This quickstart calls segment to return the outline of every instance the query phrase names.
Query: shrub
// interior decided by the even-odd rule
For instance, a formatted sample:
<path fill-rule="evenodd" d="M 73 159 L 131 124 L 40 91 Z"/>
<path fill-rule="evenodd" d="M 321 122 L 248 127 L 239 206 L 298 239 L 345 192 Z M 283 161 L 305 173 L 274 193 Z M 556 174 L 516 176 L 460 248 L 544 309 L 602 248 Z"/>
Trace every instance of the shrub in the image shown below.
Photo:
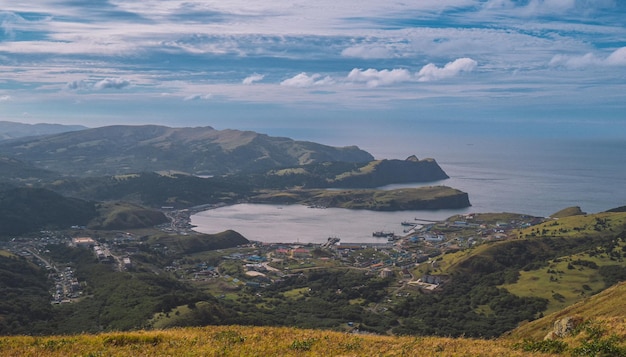
<path fill-rule="evenodd" d="M 564 352 L 569 346 L 564 342 L 559 340 L 545 340 L 537 341 L 526 339 L 523 342 L 515 344 L 513 348 L 521 350 L 525 352 L 533 352 L 552 353 L 559 354 Z"/>

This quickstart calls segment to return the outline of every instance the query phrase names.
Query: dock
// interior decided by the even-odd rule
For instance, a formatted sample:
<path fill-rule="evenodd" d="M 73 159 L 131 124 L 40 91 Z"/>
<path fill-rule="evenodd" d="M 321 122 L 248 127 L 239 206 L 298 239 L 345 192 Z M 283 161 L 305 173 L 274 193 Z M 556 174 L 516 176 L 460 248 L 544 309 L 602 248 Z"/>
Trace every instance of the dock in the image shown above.
<path fill-rule="evenodd" d="M 416 218 L 413 220 L 421 222 L 434 223 L 439 223 L 442 221 L 438 220 L 434 220 L 424 219 Z"/>

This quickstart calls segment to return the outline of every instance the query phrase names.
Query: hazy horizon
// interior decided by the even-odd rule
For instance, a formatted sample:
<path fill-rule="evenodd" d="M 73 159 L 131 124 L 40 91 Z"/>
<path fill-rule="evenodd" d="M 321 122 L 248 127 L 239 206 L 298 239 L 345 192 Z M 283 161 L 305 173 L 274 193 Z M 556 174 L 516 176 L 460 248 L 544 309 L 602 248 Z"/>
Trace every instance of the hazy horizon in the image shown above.
<path fill-rule="evenodd" d="M 333 144 L 357 145 L 366 148 L 384 136 L 392 143 L 412 136 L 421 141 L 429 136 L 495 138 L 626 138 L 626 2 L 607 0 L 457 0 L 407 2 L 349 1 L 339 3 L 325 0 L 315 2 L 296 0 L 252 3 L 244 1 L 141 1 L 110 0 L 97 2 L 53 0 L 25 4 L 1 0 L 0 23 L 0 115 L 3 120 L 31 123 L 79 124 L 91 127 L 115 124 L 157 124 L 173 126 L 211 126 L 217 129 L 234 128 Z"/>

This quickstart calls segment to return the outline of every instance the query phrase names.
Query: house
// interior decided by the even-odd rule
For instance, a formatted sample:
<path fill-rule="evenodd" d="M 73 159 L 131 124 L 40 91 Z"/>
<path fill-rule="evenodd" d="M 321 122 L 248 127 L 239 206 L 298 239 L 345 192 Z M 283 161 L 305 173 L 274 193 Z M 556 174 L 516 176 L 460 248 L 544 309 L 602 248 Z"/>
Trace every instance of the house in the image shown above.
<path fill-rule="evenodd" d="M 444 276 L 436 275 L 425 275 L 421 278 L 421 282 L 434 285 L 440 285 L 444 283 L 445 278 Z"/>
<path fill-rule="evenodd" d="M 291 252 L 293 258 L 309 258 L 311 255 L 310 250 L 305 248 L 295 248 L 297 249 L 293 249 Z"/>
<path fill-rule="evenodd" d="M 380 271 L 380 277 L 383 278 L 389 278 L 393 277 L 394 273 L 393 272 L 390 268 L 385 268 Z"/>
<path fill-rule="evenodd" d="M 96 244 L 95 240 L 89 237 L 77 237 L 72 239 L 72 244 L 77 247 L 88 248 L 92 247 L 92 246 L 96 245 Z"/>

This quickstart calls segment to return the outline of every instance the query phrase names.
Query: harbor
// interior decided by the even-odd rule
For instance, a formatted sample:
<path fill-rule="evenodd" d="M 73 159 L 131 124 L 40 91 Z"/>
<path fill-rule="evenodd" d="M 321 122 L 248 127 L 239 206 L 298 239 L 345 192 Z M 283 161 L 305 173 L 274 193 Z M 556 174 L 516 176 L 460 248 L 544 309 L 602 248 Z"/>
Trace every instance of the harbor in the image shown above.
<path fill-rule="evenodd" d="M 466 210 L 410 211 L 386 212 L 335 208 L 313 209 L 303 205 L 282 205 L 280 209 L 275 205 L 245 203 L 230 206 L 226 206 L 191 214 L 191 224 L 197 232 L 214 234 L 230 229 L 236 231 L 251 240 L 269 243 L 309 243 L 324 244 L 329 237 L 339 237 L 342 243 L 379 243 L 395 236 L 410 234 L 411 226 L 402 226 L 400 222 L 412 222 L 419 228 L 427 221 L 434 222 L 444 220 L 453 215 L 466 212 Z M 375 232 L 385 233 L 381 236 L 374 236 Z M 419 216 L 419 221 L 413 218 Z M 401 228 L 408 229 L 406 233 Z"/>

